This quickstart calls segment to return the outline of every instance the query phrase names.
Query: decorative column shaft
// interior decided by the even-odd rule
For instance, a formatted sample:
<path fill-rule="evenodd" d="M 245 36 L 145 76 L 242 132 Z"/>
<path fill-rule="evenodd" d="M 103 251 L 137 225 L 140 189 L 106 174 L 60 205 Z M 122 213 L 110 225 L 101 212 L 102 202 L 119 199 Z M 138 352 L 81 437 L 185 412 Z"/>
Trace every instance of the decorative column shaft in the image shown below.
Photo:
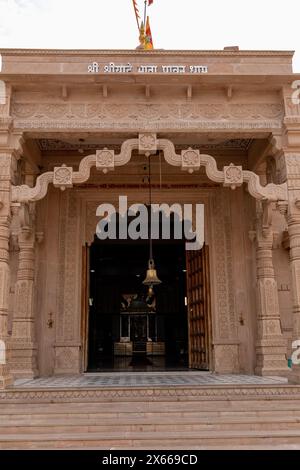
<path fill-rule="evenodd" d="M 13 376 L 18 378 L 29 377 L 34 377 L 38 375 L 37 364 L 37 347 L 35 341 L 35 326 L 34 303 L 34 288 L 35 266 L 35 234 L 33 229 L 26 227 L 21 229 L 19 236 L 19 263 L 17 275 L 17 280 L 15 292 L 15 302 L 12 335 L 12 346 L 11 369 Z"/>
<path fill-rule="evenodd" d="M 300 339 L 300 152 L 296 153 L 287 151 L 281 155 L 282 165 L 285 171 L 288 189 L 288 205 L 279 204 L 279 208 L 286 217 L 288 227 L 290 246 L 290 265 L 292 285 L 293 313 L 293 331 L 292 338 L 293 342 Z M 292 372 L 290 376 L 291 380 L 300 383 L 300 366 L 296 364 L 292 364 Z M 298 140 L 300 150 L 300 134 Z"/>
<path fill-rule="evenodd" d="M 7 326 L 9 299 L 10 273 L 9 260 L 9 242 L 11 217 L 10 206 L 10 197 L 12 166 L 12 155 L 7 153 L 0 153 L 0 389 L 5 388 L 12 384 L 13 380 L 8 368 L 9 356 L 9 342 Z"/>
<path fill-rule="evenodd" d="M 292 282 L 293 302 L 293 340 L 300 340 L 300 213 L 297 217 L 289 215 L 287 218 L 290 242 L 290 262 Z"/>
<path fill-rule="evenodd" d="M 273 233 L 270 228 L 264 229 L 258 224 L 256 239 L 257 280 L 258 298 L 258 312 L 257 321 L 258 327 L 257 331 L 256 354 L 257 359 L 255 373 L 261 375 L 282 375 L 286 376 L 288 372 L 287 359 L 286 355 L 287 351 L 287 346 L 281 330 L 279 305 L 277 283 L 275 277 L 272 255 L 273 237 Z"/>

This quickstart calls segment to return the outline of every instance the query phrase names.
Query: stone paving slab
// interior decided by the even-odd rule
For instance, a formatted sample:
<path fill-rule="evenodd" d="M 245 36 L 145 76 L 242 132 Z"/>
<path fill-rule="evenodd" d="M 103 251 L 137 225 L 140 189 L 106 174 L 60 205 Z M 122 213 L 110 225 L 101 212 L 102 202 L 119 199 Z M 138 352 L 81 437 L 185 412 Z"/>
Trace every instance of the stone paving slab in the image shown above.
<path fill-rule="evenodd" d="M 164 372 L 132 373 L 110 373 L 88 374 L 65 376 L 57 376 L 45 378 L 29 379 L 17 379 L 14 384 L 14 389 L 23 388 L 33 389 L 36 388 L 78 388 L 101 387 L 138 387 L 143 386 L 147 387 L 164 386 L 190 386 L 251 385 L 270 385 L 283 384 L 287 383 L 287 379 L 280 377 L 262 377 L 251 375 L 223 375 L 206 372 L 199 372 L 189 371 L 187 372 Z"/>

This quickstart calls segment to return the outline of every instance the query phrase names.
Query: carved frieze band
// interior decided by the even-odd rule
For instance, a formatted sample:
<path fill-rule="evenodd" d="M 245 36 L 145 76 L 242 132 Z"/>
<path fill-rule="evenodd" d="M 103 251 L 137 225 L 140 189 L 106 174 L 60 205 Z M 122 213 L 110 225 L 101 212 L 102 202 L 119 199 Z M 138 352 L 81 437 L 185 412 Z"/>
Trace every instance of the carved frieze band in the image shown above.
<path fill-rule="evenodd" d="M 281 103 L 230 103 L 226 102 L 214 103 L 174 103 L 170 104 L 162 103 L 105 103 L 85 102 L 81 103 L 63 102 L 25 102 L 13 101 L 12 106 L 12 115 L 15 129 L 27 130 L 32 129 L 63 129 L 94 130 L 104 129 L 112 131 L 126 128 L 147 131 L 150 126 L 153 130 L 178 129 L 178 123 L 181 129 L 204 129 L 230 129 L 268 130 L 281 129 L 284 116 L 284 110 Z"/>
<path fill-rule="evenodd" d="M 48 403 L 52 400 L 58 403 L 69 403 L 75 401 L 80 401 L 85 403 L 102 400 L 109 403 L 113 400 L 127 399 L 126 401 L 136 400 L 140 398 L 150 401 L 165 400 L 165 399 L 178 401 L 180 397 L 191 399 L 191 397 L 195 397 L 200 400 L 220 400 L 220 398 L 228 400 L 229 398 L 243 400 L 257 400 L 258 397 L 274 400 L 278 399 L 287 400 L 299 398 L 299 386 L 295 385 L 262 385 L 249 385 L 246 387 L 237 386 L 199 387 L 164 387 L 159 388 L 147 387 L 118 387 L 110 388 L 106 387 L 100 388 L 66 389 L 68 388 L 46 389 L 14 388 L 0 392 L 0 403 L 15 403 L 19 401 L 22 403 Z"/>
<path fill-rule="evenodd" d="M 207 400 L 207 398 L 216 401 L 221 399 L 237 399 L 245 401 L 250 400 L 257 400 L 257 398 L 278 399 L 282 401 L 299 398 L 300 387 L 295 385 L 254 385 L 245 387 L 232 385 L 233 386 L 203 387 L 163 387 L 159 388 L 147 387 L 117 387 L 111 388 L 105 387 L 101 388 L 65 389 L 44 389 L 17 388 L 5 390 L 0 392 L 0 403 L 15 403 L 19 401 L 23 403 L 47 403 L 51 400 L 56 402 L 67 403 L 79 401 L 85 403 L 102 400 L 109 403 L 113 400 L 119 401 L 121 399 L 128 401 L 136 400 L 139 398 L 147 399 L 148 402 L 167 399 L 178 402 L 178 399 L 191 399 L 191 397 L 195 397 L 200 400 Z"/>
<path fill-rule="evenodd" d="M 189 119 L 196 121 L 205 119 L 212 120 L 244 119 L 255 120 L 267 119 L 282 120 L 284 116 L 283 104 L 269 103 L 215 103 L 217 104 L 205 103 L 164 104 L 158 103 L 137 104 L 127 103 L 60 103 L 34 103 L 18 102 L 14 101 L 12 105 L 11 113 L 13 118 L 42 120 L 49 119 L 65 119 L 72 121 L 79 119 L 100 119 L 103 121 L 126 121 L 133 122 L 139 120 L 143 120 L 152 121 L 164 119 L 183 120 Z"/>
<path fill-rule="evenodd" d="M 115 167 L 127 164 L 130 160 L 134 150 L 138 150 L 142 154 L 151 155 L 161 149 L 168 164 L 175 166 L 179 166 L 185 171 L 192 173 L 199 170 L 203 166 L 209 179 L 215 182 L 234 189 L 244 183 L 248 184 L 248 191 L 255 199 L 273 201 L 284 201 L 288 199 L 286 182 L 280 185 L 270 184 L 261 186 L 258 175 L 233 164 L 224 167 L 222 171 L 218 170 L 216 160 L 211 155 L 201 154 L 199 150 L 190 148 L 182 150 L 181 154 L 177 154 L 173 143 L 166 139 L 158 139 L 154 133 L 139 134 L 139 139 L 131 139 L 123 142 L 120 153 L 115 155 L 114 150 L 105 149 L 96 151 L 96 154 L 84 157 L 80 163 L 78 171 L 74 171 L 72 167 L 65 166 L 55 167 L 53 171 L 42 174 L 37 179 L 35 187 L 31 188 L 25 185 L 12 187 L 12 202 L 36 201 L 42 199 L 47 193 L 49 183 L 63 190 L 76 184 L 84 183 L 89 179 L 91 170 L 94 166 L 105 173 L 112 171 Z"/>

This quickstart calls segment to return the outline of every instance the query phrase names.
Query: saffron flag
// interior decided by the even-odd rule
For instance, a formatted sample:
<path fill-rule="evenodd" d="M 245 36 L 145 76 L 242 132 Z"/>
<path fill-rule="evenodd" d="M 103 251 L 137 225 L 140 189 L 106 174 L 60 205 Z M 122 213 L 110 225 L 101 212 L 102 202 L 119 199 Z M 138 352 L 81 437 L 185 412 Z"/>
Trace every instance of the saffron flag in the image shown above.
<path fill-rule="evenodd" d="M 147 18 L 145 34 L 145 48 L 146 50 L 150 50 L 153 49 L 153 42 L 151 30 L 150 25 L 149 15 Z"/>
<path fill-rule="evenodd" d="M 150 6 L 153 2 L 153 0 L 148 0 L 148 5 Z"/>

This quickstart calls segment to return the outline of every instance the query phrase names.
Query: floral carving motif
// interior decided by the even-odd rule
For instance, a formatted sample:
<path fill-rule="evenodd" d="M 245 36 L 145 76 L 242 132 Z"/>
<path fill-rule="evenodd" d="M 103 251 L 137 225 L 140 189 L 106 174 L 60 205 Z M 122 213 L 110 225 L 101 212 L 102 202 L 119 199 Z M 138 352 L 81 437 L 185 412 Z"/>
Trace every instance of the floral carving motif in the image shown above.
<path fill-rule="evenodd" d="M 243 183 L 243 171 L 241 166 L 236 166 L 233 164 L 228 165 L 230 166 L 225 166 L 224 169 L 224 187 L 230 187 L 234 190 L 237 186 L 241 186 Z"/>
<path fill-rule="evenodd" d="M 146 133 L 144 134 L 140 134 L 139 137 L 139 153 L 146 153 L 151 154 L 156 153 L 157 149 L 157 145 L 156 134 Z"/>
<path fill-rule="evenodd" d="M 200 154 L 199 150 L 194 150 L 190 148 L 187 150 L 182 151 L 182 169 L 187 170 L 190 172 L 188 173 L 193 173 L 193 171 L 198 170 L 200 167 Z"/>
<path fill-rule="evenodd" d="M 112 150 L 105 149 L 103 150 L 98 150 L 96 153 L 96 169 L 101 170 L 105 173 L 109 170 L 113 170 L 114 168 L 114 151 Z"/>
<path fill-rule="evenodd" d="M 54 186 L 59 188 L 63 190 L 66 188 L 69 188 L 73 186 L 72 179 L 73 175 L 73 171 L 72 167 L 67 167 L 63 165 L 62 167 L 54 167 L 53 184 Z"/>

